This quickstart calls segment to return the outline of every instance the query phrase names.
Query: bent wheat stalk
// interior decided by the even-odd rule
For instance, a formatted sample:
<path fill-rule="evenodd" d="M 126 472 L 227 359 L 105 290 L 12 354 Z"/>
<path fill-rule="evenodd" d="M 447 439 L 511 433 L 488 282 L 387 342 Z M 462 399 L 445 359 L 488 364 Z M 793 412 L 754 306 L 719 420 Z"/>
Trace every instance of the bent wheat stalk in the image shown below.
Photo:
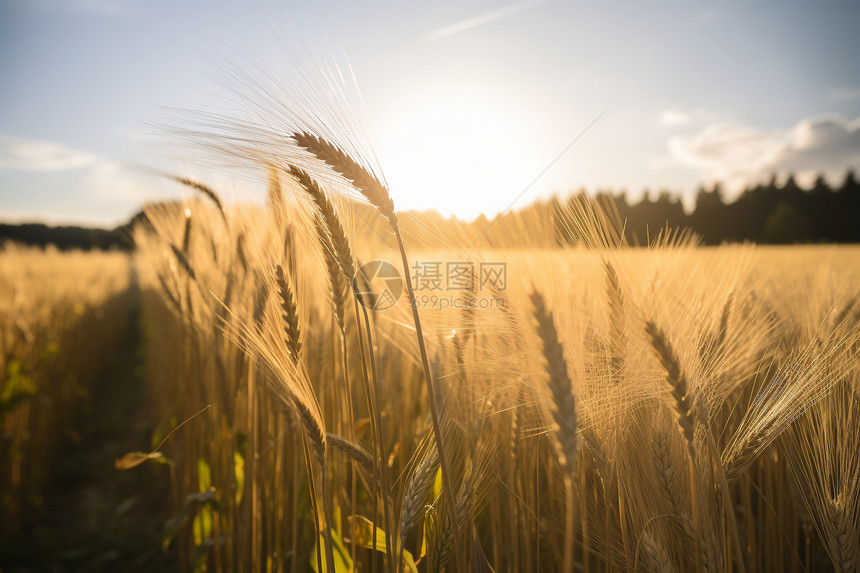
<path fill-rule="evenodd" d="M 198 181 L 183 177 L 175 176 L 172 177 L 175 181 L 199 192 L 208 198 L 215 205 L 218 210 L 225 227 L 228 226 L 228 222 L 225 210 L 222 202 L 219 196 L 213 189 Z"/>
<path fill-rule="evenodd" d="M 299 146 L 307 150 L 353 184 L 371 204 L 375 206 L 388 221 L 395 235 L 400 253 L 422 363 L 436 442 L 443 476 L 443 490 L 450 508 L 456 507 L 453 489 L 453 478 L 443 444 L 441 417 L 439 413 L 435 384 L 431 373 L 415 296 L 410 274 L 408 261 L 394 204 L 387 189 L 378 179 L 336 146 L 322 139 L 305 132 L 297 132 L 292 136 Z M 453 519 L 453 527 L 455 551 L 460 559 L 460 529 L 458 521 Z"/>

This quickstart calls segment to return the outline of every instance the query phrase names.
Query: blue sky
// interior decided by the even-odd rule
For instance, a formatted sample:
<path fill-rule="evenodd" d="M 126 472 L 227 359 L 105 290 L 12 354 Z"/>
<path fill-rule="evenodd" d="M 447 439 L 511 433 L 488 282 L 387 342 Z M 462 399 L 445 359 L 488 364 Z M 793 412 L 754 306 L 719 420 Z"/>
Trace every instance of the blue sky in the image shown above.
<path fill-rule="evenodd" d="M 288 77 L 290 56 L 277 41 L 295 45 L 295 30 L 319 54 L 349 61 L 362 97 L 354 104 L 399 208 L 429 208 L 466 217 L 503 210 L 528 187 L 515 206 L 577 187 L 627 189 L 636 196 L 644 189 L 669 188 L 690 197 L 699 183 L 724 179 L 732 190 L 748 182 L 794 171 L 806 178 L 819 169 L 838 182 L 849 165 L 860 169 L 860 45 L 860 2 L 575 2 L 555 0 L 398 2 L 392 1 L 249 2 L 138 0 L 0 0 L 0 219 L 112 225 L 130 216 L 141 202 L 179 193 L 179 189 L 134 167 L 151 166 L 201 178 L 236 198 L 253 198 L 258 190 L 221 173 L 209 173 L 175 150 L 168 153 L 155 127 L 166 106 L 199 109 L 213 103 L 218 59 L 251 50 Z M 558 161 L 547 167 L 596 117 L 600 117 Z"/>

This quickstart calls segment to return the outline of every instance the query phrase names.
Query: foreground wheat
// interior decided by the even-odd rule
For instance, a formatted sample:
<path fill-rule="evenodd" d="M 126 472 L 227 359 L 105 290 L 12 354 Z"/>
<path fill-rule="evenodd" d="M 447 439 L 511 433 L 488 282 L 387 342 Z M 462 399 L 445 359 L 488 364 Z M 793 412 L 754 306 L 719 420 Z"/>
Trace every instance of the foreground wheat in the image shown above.
<path fill-rule="evenodd" d="M 211 401 L 217 405 L 168 452 L 177 467 L 175 509 L 198 508 L 175 538 L 188 570 L 208 566 L 218 571 L 277 570 L 399 571 L 484 570 L 536 571 L 809 570 L 832 562 L 841 571 L 855 566 L 856 490 L 851 455 L 833 442 L 817 459 L 812 448 L 836 435 L 853 439 L 846 423 L 854 409 L 829 404 L 831 393 L 841 388 L 856 401 L 858 318 L 854 288 L 860 278 L 857 250 L 780 251 L 729 246 L 701 251 L 687 234 L 667 235 L 640 249 L 625 248 L 622 221 L 582 198 L 500 218 L 489 233 L 514 249 L 469 249 L 475 229 L 459 222 L 397 212 L 387 186 L 338 137 L 337 125 L 319 126 L 272 98 L 252 94 L 254 122 L 217 123 L 213 133 L 194 132 L 201 144 L 259 171 L 268 184 L 268 205 L 226 207 L 211 186 L 194 186 L 206 200 L 148 209 L 152 228 L 136 228 L 137 259 L 153 330 L 149 355 L 153 407 L 165 420 L 186 418 Z M 427 262 L 504 262 L 509 270 L 508 285 L 471 285 L 462 299 L 505 301 L 485 308 L 418 309 L 420 290 L 403 239 Z M 384 313 L 368 311 L 353 280 L 362 260 L 400 259 L 408 297 Z M 566 229 L 572 249 L 545 238 L 544 228 Z"/>

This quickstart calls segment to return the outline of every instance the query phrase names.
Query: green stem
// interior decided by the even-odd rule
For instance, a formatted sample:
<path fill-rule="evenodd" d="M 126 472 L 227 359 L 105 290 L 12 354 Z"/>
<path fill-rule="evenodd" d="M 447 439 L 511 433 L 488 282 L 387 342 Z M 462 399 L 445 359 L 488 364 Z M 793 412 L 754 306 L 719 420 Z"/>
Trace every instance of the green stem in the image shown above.
<path fill-rule="evenodd" d="M 369 316 L 366 307 L 362 305 L 365 327 L 367 333 L 373 383 L 372 388 L 376 410 L 377 420 L 376 424 L 380 453 L 378 461 L 380 465 L 380 485 L 382 490 L 383 522 L 385 526 L 386 546 L 386 553 L 390 565 L 394 564 L 392 550 L 390 516 L 388 506 L 388 497 L 389 491 L 386 467 L 384 440 L 382 431 L 381 422 L 379 384 L 373 347 L 373 340 L 369 320 Z"/>
<path fill-rule="evenodd" d="M 356 325 L 359 341 L 359 350 L 366 398 L 370 415 L 371 432 L 373 436 L 373 453 L 374 457 L 373 472 L 371 487 L 372 508 L 371 517 L 372 526 L 371 535 L 371 541 L 373 549 L 371 553 L 371 573 L 375 573 L 377 555 L 375 550 L 377 539 L 377 529 L 376 524 L 378 505 L 378 485 L 380 481 L 379 474 L 380 467 L 379 460 L 381 456 L 377 435 L 377 409 L 374 404 L 373 395 L 370 388 L 370 383 L 367 372 L 367 362 L 359 312 L 359 306 L 361 298 L 360 294 L 354 291 L 354 309 Z"/>

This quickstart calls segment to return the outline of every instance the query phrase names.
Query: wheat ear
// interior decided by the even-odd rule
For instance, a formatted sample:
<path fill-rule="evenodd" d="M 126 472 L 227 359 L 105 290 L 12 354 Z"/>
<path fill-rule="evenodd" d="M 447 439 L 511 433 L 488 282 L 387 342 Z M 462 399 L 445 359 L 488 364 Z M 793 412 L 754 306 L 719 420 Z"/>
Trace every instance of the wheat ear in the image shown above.
<path fill-rule="evenodd" d="M 578 454 L 578 440 L 576 430 L 576 403 L 572 390 L 563 348 L 559 341 L 552 313 L 547 310 L 543 297 L 535 291 L 530 295 L 538 335 L 542 341 L 544 361 L 544 366 L 547 373 L 555 407 L 552 412 L 555 422 L 555 429 L 559 462 L 565 474 L 566 504 L 566 536 L 564 554 L 564 571 L 573 571 L 574 517 L 574 476 Z"/>
<path fill-rule="evenodd" d="M 570 476 L 574 473 L 578 450 L 578 440 L 576 430 L 576 403 L 571 388 L 571 382 L 567 370 L 567 363 L 564 357 L 563 347 L 559 341 L 552 313 L 547 310 L 542 296 L 534 291 L 530 296 L 538 335 L 542 342 L 542 349 L 544 360 L 544 366 L 549 378 L 549 387 L 552 393 L 554 405 L 552 412 L 555 423 L 555 432 L 559 447 L 559 461 L 566 473 Z"/>
<path fill-rule="evenodd" d="M 365 473 L 368 478 L 372 477 L 374 463 L 371 454 L 361 445 L 351 441 L 346 438 L 329 432 L 326 435 L 328 444 L 344 454 L 356 463 Z"/>
<path fill-rule="evenodd" d="M 672 406 L 679 428 L 685 440 L 691 460 L 695 460 L 696 450 L 695 452 L 694 435 L 695 427 L 693 409 L 693 397 L 689 393 L 687 380 L 681 368 L 679 359 L 663 331 L 657 327 L 653 321 L 647 321 L 646 330 L 653 350 L 665 371 L 665 378 L 670 388 L 670 392 L 673 399 Z"/>
<path fill-rule="evenodd" d="M 299 358 L 302 348 L 301 336 L 296 302 L 291 288 L 287 279 L 284 274 L 283 268 L 279 263 L 275 269 L 276 279 L 284 323 L 284 330 L 290 355 L 294 363 L 298 363 Z"/>
<path fill-rule="evenodd" d="M 328 231 L 333 249 L 332 253 L 346 278 L 351 281 L 356 275 L 355 260 L 347 237 L 336 211 L 321 187 L 307 172 L 294 166 L 289 166 L 290 173 L 307 193 L 316 205 Z"/>
<path fill-rule="evenodd" d="M 335 171 L 351 182 L 355 188 L 389 220 L 392 224 L 396 224 L 397 218 L 392 200 L 387 189 L 378 179 L 339 148 L 326 140 L 305 132 L 298 132 L 293 134 L 293 138 L 299 146 L 305 149 L 327 164 Z"/>
<path fill-rule="evenodd" d="M 405 488 L 401 511 L 400 526 L 401 545 L 408 534 L 418 523 L 423 514 L 423 508 L 434 482 L 439 464 L 438 451 L 432 441 L 427 447 Z"/>
<path fill-rule="evenodd" d="M 696 467 L 695 430 L 695 423 L 692 405 L 692 397 L 689 393 L 687 381 L 680 365 L 680 361 L 671 344 L 663 331 L 657 327 L 653 321 L 648 321 L 645 326 L 653 351 L 663 367 L 673 400 L 672 408 L 675 415 L 679 430 L 685 441 L 689 458 L 688 464 L 692 513 L 692 519 L 695 528 L 699 528 L 701 524 L 701 509 L 699 505 L 698 474 Z M 701 570 L 703 561 L 700 535 L 694 533 L 694 554 L 698 569 Z"/>
<path fill-rule="evenodd" d="M 188 259 L 183 251 L 179 248 L 172 244 L 169 245 L 176 258 L 179 263 L 183 268 L 192 280 L 196 282 L 197 278 L 195 273 Z"/>
<path fill-rule="evenodd" d="M 227 218 L 223 203 L 217 193 L 211 188 L 200 182 L 184 177 L 176 176 L 172 178 L 179 183 L 182 184 L 199 192 L 208 198 L 216 207 L 225 225 L 227 225 Z"/>
<path fill-rule="evenodd" d="M 672 572 L 677 570 L 668 553 L 661 543 L 660 543 L 646 531 L 643 531 L 639 541 L 637 557 L 640 552 L 646 570 L 664 573 Z M 634 563 L 638 563 L 638 558 Z"/>
<path fill-rule="evenodd" d="M 340 269 L 347 280 L 352 281 L 353 292 L 356 303 L 356 319 L 358 319 L 358 304 L 362 297 L 353 278 L 356 276 L 355 261 L 347 238 L 336 212 L 319 184 L 305 171 L 290 165 L 290 173 L 310 196 L 316 205 L 326 230 L 323 234 L 328 236 L 321 240 L 331 243 L 329 253 L 335 258 Z M 378 382 L 372 338 L 367 310 L 362 302 L 361 306 L 365 321 L 373 382 L 373 386 L 366 380 L 368 396 L 372 398 L 370 402 L 371 413 L 374 420 L 374 451 L 378 453 L 376 470 L 373 474 L 375 487 L 377 478 L 383 494 L 383 511 L 386 521 L 387 553 L 391 556 L 392 546 L 390 542 L 391 528 L 387 521 L 389 517 L 387 477 L 382 459 L 385 450 L 382 433 L 381 416 L 379 410 L 381 403 L 379 396 Z M 363 372 L 367 371 L 363 352 L 361 352 Z M 374 524 L 372 536 L 374 545 L 376 540 L 376 528 Z M 374 508 L 377 499 L 374 495 Z M 361 333 L 359 328 L 359 337 L 361 340 Z"/>
<path fill-rule="evenodd" d="M 621 383 L 624 366 L 624 361 L 627 338 L 624 326 L 624 299 L 617 273 L 611 262 L 607 259 L 605 263 L 606 281 L 606 293 L 609 307 L 610 327 L 610 337 L 612 349 L 611 356 L 612 377 L 616 382 Z"/>
<path fill-rule="evenodd" d="M 326 448 L 327 450 L 327 437 L 318 404 L 315 399 L 309 398 L 311 385 L 307 378 L 306 372 L 299 364 L 302 347 L 297 305 L 288 281 L 282 267 L 279 263 L 275 269 L 276 278 L 288 351 L 294 364 L 304 378 L 305 386 L 292 394 L 292 401 L 300 417 L 305 433 L 310 439 L 320 467 L 322 496 L 321 502 L 325 519 L 326 527 L 324 536 L 327 570 L 334 571 L 333 542 L 331 535 L 332 521 L 328 506 Z M 313 490 L 313 473 L 308 462 L 308 471 L 309 487 Z"/>
<path fill-rule="evenodd" d="M 856 516 L 854 520 L 845 509 L 840 496 L 829 501 L 826 511 L 828 519 L 825 521 L 826 541 L 828 552 L 837 570 L 844 573 L 854 572 L 860 569 L 860 539 L 855 525 L 857 521 Z"/>
<path fill-rule="evenodd" d="M 452 490 L 453 478 L 442 441 L 441 422 L 434 380 L 431 373 L 416 300 L 411 279 L 410 268 L 394 205 L 388 191 L 378 179 L 339 148 L 325 140 L 304 132 L 297 132 L 292 135 L 298 145 L 308 151 L 327 164 L 336 172 L 348 179 L 381 214 L 386 217 L 398 243 L 417 340 L 422 361 L 434 433 L 437 443 L 443 477 L 443 492 L 449 505 L 455 506 L 454 492 Z M 453 523 L 455 552 L 459 561 L 466 556 L 460 550 L 460 525 L 455 519 Z M 463 570 L 465 563 L 460 563 Z"/>

